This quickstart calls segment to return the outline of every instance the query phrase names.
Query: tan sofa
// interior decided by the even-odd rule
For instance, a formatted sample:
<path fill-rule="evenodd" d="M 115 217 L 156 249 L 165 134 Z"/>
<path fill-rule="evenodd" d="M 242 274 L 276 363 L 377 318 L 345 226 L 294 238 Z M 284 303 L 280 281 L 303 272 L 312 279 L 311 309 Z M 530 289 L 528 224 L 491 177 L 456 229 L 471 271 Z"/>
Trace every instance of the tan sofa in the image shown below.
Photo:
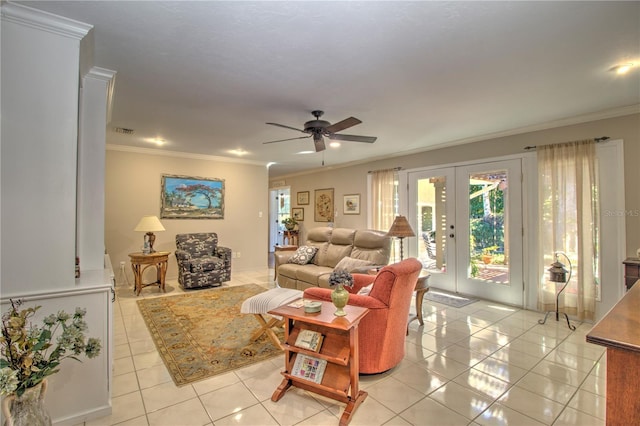
<path fill-rule="evenodd" d="M 319 227 L 310 230 L 307 235 L 307 239 L 304 245 L 319 248 L 311 263 L 301 265 L 287 262 L 296 253 L 292 251 L 281 251 L 275 253 L 275 269 L 277 281 L 280 287 L 302 290 L 312 287 L 329 288 L 328 280 L 331 273 L 340 260 L 346 257 L 367 261 L 372 265 L 381 266 L 388 265 L 391 241 L 386 232 L 373 230 L 360 230 L 344 228 Z M 362 266 L 363 270 L 371 268 Z"/>

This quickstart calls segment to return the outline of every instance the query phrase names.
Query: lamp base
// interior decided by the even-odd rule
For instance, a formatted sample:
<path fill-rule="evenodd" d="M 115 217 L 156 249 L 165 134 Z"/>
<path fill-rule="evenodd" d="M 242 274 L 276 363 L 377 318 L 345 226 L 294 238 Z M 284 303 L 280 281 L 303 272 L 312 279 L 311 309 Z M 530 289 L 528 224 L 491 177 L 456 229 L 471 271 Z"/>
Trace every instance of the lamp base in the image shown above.
<path fill-rule="evenodd" d="M 149 251 L 150 253 L 154 253 L 155 251 L 153 247 L 156 237 L 153 232 L 147 232 L 146 234 L 148 238 L 149 246 Z"/>
<path fill-rule="evenodd" d="M 540 324 L 545 324 L 546 321 L 549 314 L 555 314 L 556 320 L 558 322 L 560 318 L 560 314 L 557 307 L 555 311 L 547 311 L 544 318 L 542 320 L 538 320 L 539 325 Z M 567 314 L 563 313 L 561 314 L 565 316 L 567 323 L 568 326 L 572 331 L 576 329 L 576 327 L 570 324 L 569 318 Z"/>

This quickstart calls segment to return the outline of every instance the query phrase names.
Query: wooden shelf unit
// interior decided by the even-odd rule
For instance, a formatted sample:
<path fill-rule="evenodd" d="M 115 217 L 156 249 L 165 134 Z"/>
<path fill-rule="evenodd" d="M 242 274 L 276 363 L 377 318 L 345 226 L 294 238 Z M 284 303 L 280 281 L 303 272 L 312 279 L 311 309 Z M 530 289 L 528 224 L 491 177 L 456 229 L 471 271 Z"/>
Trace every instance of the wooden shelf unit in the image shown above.
<path fill-rule="evenodd" d="M 625 284 L 627 291 L 640 279 L 640 258 L 628 258 L 623 261 L 624 266 L 624 270 Z"/>
<path fill-rule="evenodd" d="M 348 315 L 339 318 L 333 314 L 336 309 L 331 302 L 322 302 L 321 312 L 313 314 L 306 314 L 303 308 L 296 308 L 285 305 L 268 312 L 270 314 L 285 318 L 285 369 L 282 373 L 284 379 L 273 394 L 271 399 L 275 402 L 281 399 L 291 386 L 298 387 L 347 404 L 339 423 L 343 426 L 348 424 L 358 406 L 365 400 L 367 393 L 359 389 L 358 325 L 361 319 L 368 313 L 368 309 L 349 305 L 344 308 Z M 303 354 L 327 361 L 327 365 L 320 384 L 293 375 L 292 371 L 296 358 L 299 354 Z M 307 329 L 320 332 L 324 337 L 320 351 L 316 352 L 295 346 L 296 339 L 301 329 Z"/>

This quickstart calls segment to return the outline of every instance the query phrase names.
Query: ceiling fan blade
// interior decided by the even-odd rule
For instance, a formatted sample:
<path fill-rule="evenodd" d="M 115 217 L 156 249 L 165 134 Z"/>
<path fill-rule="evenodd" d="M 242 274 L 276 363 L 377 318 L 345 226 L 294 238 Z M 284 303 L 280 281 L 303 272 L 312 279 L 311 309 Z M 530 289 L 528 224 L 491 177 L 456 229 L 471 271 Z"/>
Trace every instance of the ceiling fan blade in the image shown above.
<path fill-rule="evenodd" d="M 314 144 L 316 152 L 324 151 L 326 149 L 324 141 L 324 139 L 321 135 L 317 134 L 315 135 L 314 136 Z"/>
<path fill-rule="evenodd" d="M 310 138 L 311 136 L 310 134 L 309 136 L 299 137 L 285 139 L 263 142 L 263 144 L 267 144 L 281 142 L 293 140 L 303 139 Z"/>
<path fill-rule="evenodd" d="M 362 121 L 354 117 L 350 117 L 339 122 L 333 124 L 325 128 L 325 132 L 332 133 L 336 133 L 340 131 L 356 125 L 362 123 Z"/>
<path fill-rule="evenodd" d="M 377 139 L 377 137 L 365 136 L 354 135 L 336 134 L 332 134 L 328 136 L 328 138 L 334 140 L 350 141 L 357 142 L 370 143 L 374 143 Z"/>
<path fill-rule="evenodd" d="M 276 126 L 293 130 L 298 131 L 303 133 L 307 133 L 303 130 L 299 129 L 289 126 L 276 123 L 267 122 L 266 124 Z"/>

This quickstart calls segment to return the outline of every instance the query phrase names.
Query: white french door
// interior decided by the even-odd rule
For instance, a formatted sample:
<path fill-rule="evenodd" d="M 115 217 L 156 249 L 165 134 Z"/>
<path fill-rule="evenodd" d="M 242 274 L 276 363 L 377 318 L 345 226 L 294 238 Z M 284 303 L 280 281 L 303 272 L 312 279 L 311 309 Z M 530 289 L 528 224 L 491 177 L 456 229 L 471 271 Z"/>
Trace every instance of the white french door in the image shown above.
<path fill-rule="evenodd" d="M 521 163 L 519 159 L 515 159 L 408 173 L 409 193 L 408 219 L 416 231 L 418 247 L 412 247 L 411 254 L 417 257 L 431 274 L 430 283 L 432 287 L 479 297 L 522 307 L 523 301 L 522 235 L 522 210 Z"/>

